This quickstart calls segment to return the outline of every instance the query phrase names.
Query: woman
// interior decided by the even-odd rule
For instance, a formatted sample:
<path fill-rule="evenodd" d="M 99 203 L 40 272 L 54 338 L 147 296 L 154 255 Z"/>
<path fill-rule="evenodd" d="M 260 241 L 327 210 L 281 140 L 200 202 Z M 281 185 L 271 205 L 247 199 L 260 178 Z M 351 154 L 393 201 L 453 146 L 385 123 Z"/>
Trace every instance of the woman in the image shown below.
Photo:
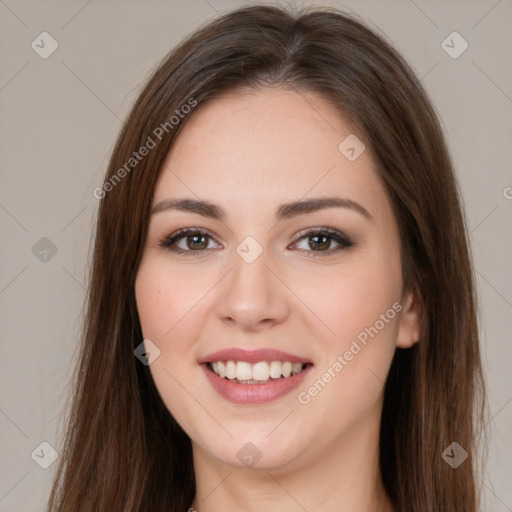
<path fill-rule="evenodd" d="M 465 224 L 455 177 L 439 123 L 424 90 L 404 60 L 382 39 L 357 20 L 332 9 L 315 9 L 293 15 L 278 7 L 254 6 L 233 11 L 206 25 L 170 53 L 140 94 L 116 143 L 103 186 L 93 192 L 100 200 L 87 315 L 68 429 L 49 506 L 49 511 L 214 511 L 221 510 L 316 511 L 477 511 L 478 505 L 476 435 L 481 427 L 483 392 L 473 280 Z"/>

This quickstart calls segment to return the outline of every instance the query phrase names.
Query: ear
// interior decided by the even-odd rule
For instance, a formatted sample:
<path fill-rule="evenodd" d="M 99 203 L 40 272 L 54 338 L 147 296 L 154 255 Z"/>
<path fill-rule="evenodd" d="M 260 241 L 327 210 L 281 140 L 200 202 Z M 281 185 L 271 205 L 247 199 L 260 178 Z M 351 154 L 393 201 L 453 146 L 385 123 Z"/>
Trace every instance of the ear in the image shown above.
<path fill-rule="evenodd" d="M 414 344 L 418 342 L 421 336 L 421 303 L 416 288 L 413 287 L 410 291 L 406 292 L 402 300 L 402 309 L 400 317 L 396 344 L 398 348 L 411 348 Z"/>

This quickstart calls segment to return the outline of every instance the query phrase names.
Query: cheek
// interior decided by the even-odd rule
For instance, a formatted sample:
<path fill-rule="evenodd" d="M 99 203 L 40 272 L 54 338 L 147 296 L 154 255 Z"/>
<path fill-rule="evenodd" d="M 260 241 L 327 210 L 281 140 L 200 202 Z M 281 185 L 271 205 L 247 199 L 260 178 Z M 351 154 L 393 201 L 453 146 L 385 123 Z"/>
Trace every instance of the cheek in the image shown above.
<path fill-rule="evenodd" d="M 201 304 L 199 300 L 204 293 L 193 286 L 190 280 L 178 275 L 157 259 L 147 259 L 141 263 L 135 283 L 136 303 L 144 339 L 150 339 L 160 350 L 160 356 L 154 360 L 149 367 L 155 385 L 168 410 L 172 412 L 180 424 L 186 410 L 185 418 L 201 414 L 196 410 L 197 404 L 190 397 L 196 395 L 189 384 L 199 377 L 196 373 L 199 369 L 194 356 L 195 342 L 200 336 L 200 327 L 203 323 L 197 321 L 197 316 L 201 314 Z M 184 392 L 184 387 L 192 392 L 192 395 Z"/>
<path fill-rule="evenodd" d="M 315 323 L 320 327 L 321 337 L 330 349 L 341 349 L 359 334 L 378 322 L 378 326 L 388 336 L 391 330 L 389 326 L 395 327 L 397 323 L 396 312 L 392 308 L 393 304 L 400 301 L 402 281 L 399 255 L 391 255 L 384 257 L 368 253 L 364 255 L 358 255 L 345 266 L 330 269 L 328 273 L 317 274 L 313 283 L 310 276 L 304 277 L 298 273 L 295 280 L 295 290 L 310 310 L 308 316 L 312 322 L 309 329 L 313 329 Z M 386 319 L 386 327 L 382 329 L 381 315 L 385 315 L 390 308 L 392 309 Z"/>
<path fill-rule="evenodd" d="M 322 329 L 323 334 L 316 339 L 321 361 L 317 367 L 316 382 L 310 390 L 305 389 L 304 403 L 313 398 L 320 410 L 334 403 L 344 407 L 331 409 L 331 413 L 336 421 L 345 422 L 347 411 L 356 416 L 371 408 L 380 397 L 395 350 L 401 306 L 400 302 L 402 281 L 399 253 L 391 252 L 383 256 L 380 252 L 370 251 L 364 255 L 360 254 L 356 262 L 337 272 L 332 272 L 330 276 L 317 281 L 315 287 L 301 288 L 307 303 L 329 329 Z"/>
<path fill-rule="evenodd" d="M 135 293 L 138 313 L 144 337 L 152 339 L 158 344 L 164 346 L 171 341 L 175 332 L 182 324 L 186 324 L 191 314 L 195 313 L 195 306 L 200 298 L 199 290 L 188 280 L 179 275 L 167 266 L 156 259 L 148 260 L 142 263 L 138 272 L 135 284 Z"/>
<path fill-rule="evenodd" d="M 163 292 L 162 288 L 151 273 L 142 268 L 138 272 L 135 284 L 135 293 L 137 309 L 144 338 L 158 338 L 162 330 L 163 319 L 165 318 L 164 312 L 168 308 L 162 299 Z"/>
<path fill-rule="evenodd" d="M 149 339 L 160 349 L 160 356 L 149 366 L 158 389 L 164 394 L 163 398 L 167 402 L 174 396 L 182 396 L 178 382 L 182 383 L 197 378 L 196 372 L 201 371 L 197 361 L 199 356 L 197 342 L 201 339 L 208 308 L 208 292 L 215 284 L 215 277 L 211 271 L 207 276 L 204 272 L 181 271 L 157 255 L 151 255 L 140 264 L 135 284 L 136 303 L 143 336 L 145 339 Z"/>

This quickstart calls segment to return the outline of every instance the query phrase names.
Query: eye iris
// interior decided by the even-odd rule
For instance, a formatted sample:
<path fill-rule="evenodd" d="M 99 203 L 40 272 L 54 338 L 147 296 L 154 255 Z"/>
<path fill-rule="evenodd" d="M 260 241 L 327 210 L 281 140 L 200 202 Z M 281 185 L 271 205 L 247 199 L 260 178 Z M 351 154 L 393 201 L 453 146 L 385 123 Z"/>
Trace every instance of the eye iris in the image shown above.
<path fill-rule="evenodd" d="M 309 244 L 311 249 L 318 249 L 325 250 L 329 248 L 330 242 L 330 237 L 328 236 L 323 236 L 325 235 L 320 236 L 316 235 L 318 236 L 312 236 L 310 237 L 310 242 Z M 311 241 L 313 240 L 316 242 L 312 243 Z M 323 240 L 319 243 L 318 240 Z"/>
<path fill-rule="evenodd" d="M 207 237 L 206 235 L 191 235 L 187 237 L 187 247 L 192 250 L 202 249 L 207 248 L 208 244 Z M 201 243 L 197 244 L 195 243 L 199 240 L 197 239 L 204 241 Z M 191 240 L 192 238 L 193 242 L 191 244 Z"/>

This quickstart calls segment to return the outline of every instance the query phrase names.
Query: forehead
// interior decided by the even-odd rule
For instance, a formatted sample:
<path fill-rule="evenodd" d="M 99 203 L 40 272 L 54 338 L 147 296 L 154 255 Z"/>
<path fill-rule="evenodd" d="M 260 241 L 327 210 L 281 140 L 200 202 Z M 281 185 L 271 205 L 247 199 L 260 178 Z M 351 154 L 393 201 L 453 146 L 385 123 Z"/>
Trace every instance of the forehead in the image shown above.
<path fill-rule="evenodd" d="M 154 203 L 170 196 L 195 196 L 235 207 L 256 209 L 264 204 L 298 199 L 308 195 L 316 196 L 337 193 L 363 202 L 365 196 L 372 196 L 372 201 L 386 200 L 368 147 L 356 160 L 350 161 L 339 149 L 339 144 L 352 134 L 363 140 L 365 136 L 356 132 L 348 121 L 327 100 L 312 92 L 284 90 L 280 87 L 224 94 L 199 107 L 187 121 L 167 157 L 155 190 Z"/>

